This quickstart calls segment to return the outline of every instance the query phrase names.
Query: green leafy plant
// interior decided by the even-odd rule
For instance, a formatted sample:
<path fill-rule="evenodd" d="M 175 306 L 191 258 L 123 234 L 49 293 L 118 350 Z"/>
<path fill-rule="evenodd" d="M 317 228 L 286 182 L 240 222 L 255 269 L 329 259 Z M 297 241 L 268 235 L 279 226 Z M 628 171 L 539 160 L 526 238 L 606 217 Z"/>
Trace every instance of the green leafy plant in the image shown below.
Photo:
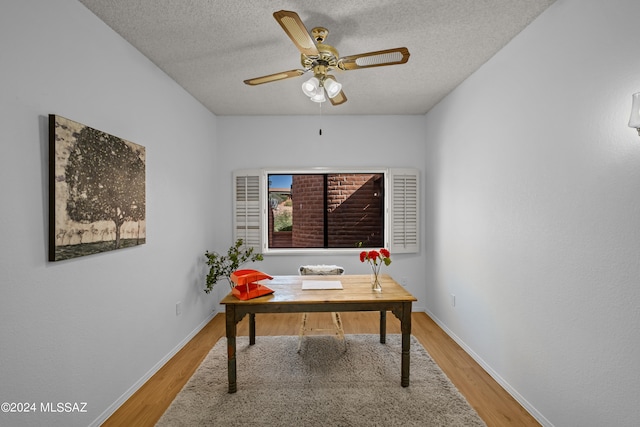
<path fill-rule="evenodd" d="M 290 211 L 285 211 L 274 216 L 274 231 L 292 231 L 292 215 Z"/>
<path fill-rule="evenodd" d="M 229 276 L 242 265 L 250 261 L 254 262 L 263 260 L 263 255 L 260 253 L 254 253 L 254 247 L 243 247 L 243 239 L 238 239 L 233 246 L 230 247 L 226 255 L 221 255 L 216 252 L 211 252 L 207 251 L 205 254 L 209 268 L 209 272 L 206 278 L 206 286 L 204 290 L 206 293 L 210 293 L 217 282 L 222 279 L 226 279 L 232 288 L 233 284 Z"/>

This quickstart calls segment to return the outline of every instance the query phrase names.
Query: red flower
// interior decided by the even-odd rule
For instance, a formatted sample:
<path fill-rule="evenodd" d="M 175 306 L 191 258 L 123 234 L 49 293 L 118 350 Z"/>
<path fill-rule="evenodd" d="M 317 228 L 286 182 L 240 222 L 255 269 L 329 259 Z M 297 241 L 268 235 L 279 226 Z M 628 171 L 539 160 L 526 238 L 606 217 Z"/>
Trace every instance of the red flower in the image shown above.
<path fill-rule="evenodd" d="M 372 269 L 372 274 L 376 277 L 376 283 L 379 276 L 380 270 L 383 264 L 387 266 L 391 265 L 390 251 L 385 248 L 381 248 L 379 251 L 375 250 L 366 251 L 362 251 L 359 256 L 361 262 L 368 261 Z"/>
<path fill-rule="evenodd" d="M 359 255 L 361 263 L 362 262 L 368 261 L 374 268 L 379 269 L 379 265 L 383 264 L 387 265 L 387 266 L 391 264 L 390 251 L 384 248 L 383 248 L 378 251 L 377 250 L 363 251 Z"/>

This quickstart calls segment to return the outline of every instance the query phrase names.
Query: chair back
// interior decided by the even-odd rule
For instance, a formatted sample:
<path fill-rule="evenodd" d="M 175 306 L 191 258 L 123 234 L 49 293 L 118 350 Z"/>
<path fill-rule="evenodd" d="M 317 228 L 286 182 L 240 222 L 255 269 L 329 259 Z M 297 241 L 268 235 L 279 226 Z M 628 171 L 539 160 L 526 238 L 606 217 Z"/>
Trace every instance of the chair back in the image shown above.
<path fill-rule="evenodd" d="M 345 270 L 342 266 L 334 265 L 301 265 L 299 268 L 299 275 L 344 275 Z"/>

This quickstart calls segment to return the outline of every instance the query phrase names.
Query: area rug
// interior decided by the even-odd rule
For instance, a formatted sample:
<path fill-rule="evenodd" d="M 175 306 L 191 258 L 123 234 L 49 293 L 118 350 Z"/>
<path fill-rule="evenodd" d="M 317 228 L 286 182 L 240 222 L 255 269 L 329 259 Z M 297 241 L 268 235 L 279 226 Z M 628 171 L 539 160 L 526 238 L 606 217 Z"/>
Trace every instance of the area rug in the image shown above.
<path fill-rule="evenodd" d="M 219 340 L 158 422 L 158 427 L 196 426 L 485 426 L 483 422 L 431 358 L 415 337 L 411 336 L 410 387 L 404 388 L 400 385 L 401 334 L 389 334 L 385 344 L 380 344 L 378 335 L 346 335 L 346 345 L 332 336 L 305 336 L 301 351 L 297 352 L 298 336 L 257 336 L 255 345 L 248 346 L 248 337 L 237 337 L 237 393 L 228 394 L 226 337 Z"/>

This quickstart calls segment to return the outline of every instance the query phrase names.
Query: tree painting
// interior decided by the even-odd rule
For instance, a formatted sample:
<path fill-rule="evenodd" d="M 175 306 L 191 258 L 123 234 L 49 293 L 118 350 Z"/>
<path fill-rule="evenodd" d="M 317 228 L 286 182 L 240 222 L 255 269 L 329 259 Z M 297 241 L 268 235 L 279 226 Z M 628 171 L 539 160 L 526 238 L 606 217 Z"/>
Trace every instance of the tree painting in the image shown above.
<path fill-rule="evenodd" d="M 117 137 L 58 116 L 51 115 L 50 120 L 51 181 L 50 220 L 53 224 L 50 231 L 50 257 L 52 261 L 76 257 L 146 243 L 145 215 L 145 148 Z"/>

